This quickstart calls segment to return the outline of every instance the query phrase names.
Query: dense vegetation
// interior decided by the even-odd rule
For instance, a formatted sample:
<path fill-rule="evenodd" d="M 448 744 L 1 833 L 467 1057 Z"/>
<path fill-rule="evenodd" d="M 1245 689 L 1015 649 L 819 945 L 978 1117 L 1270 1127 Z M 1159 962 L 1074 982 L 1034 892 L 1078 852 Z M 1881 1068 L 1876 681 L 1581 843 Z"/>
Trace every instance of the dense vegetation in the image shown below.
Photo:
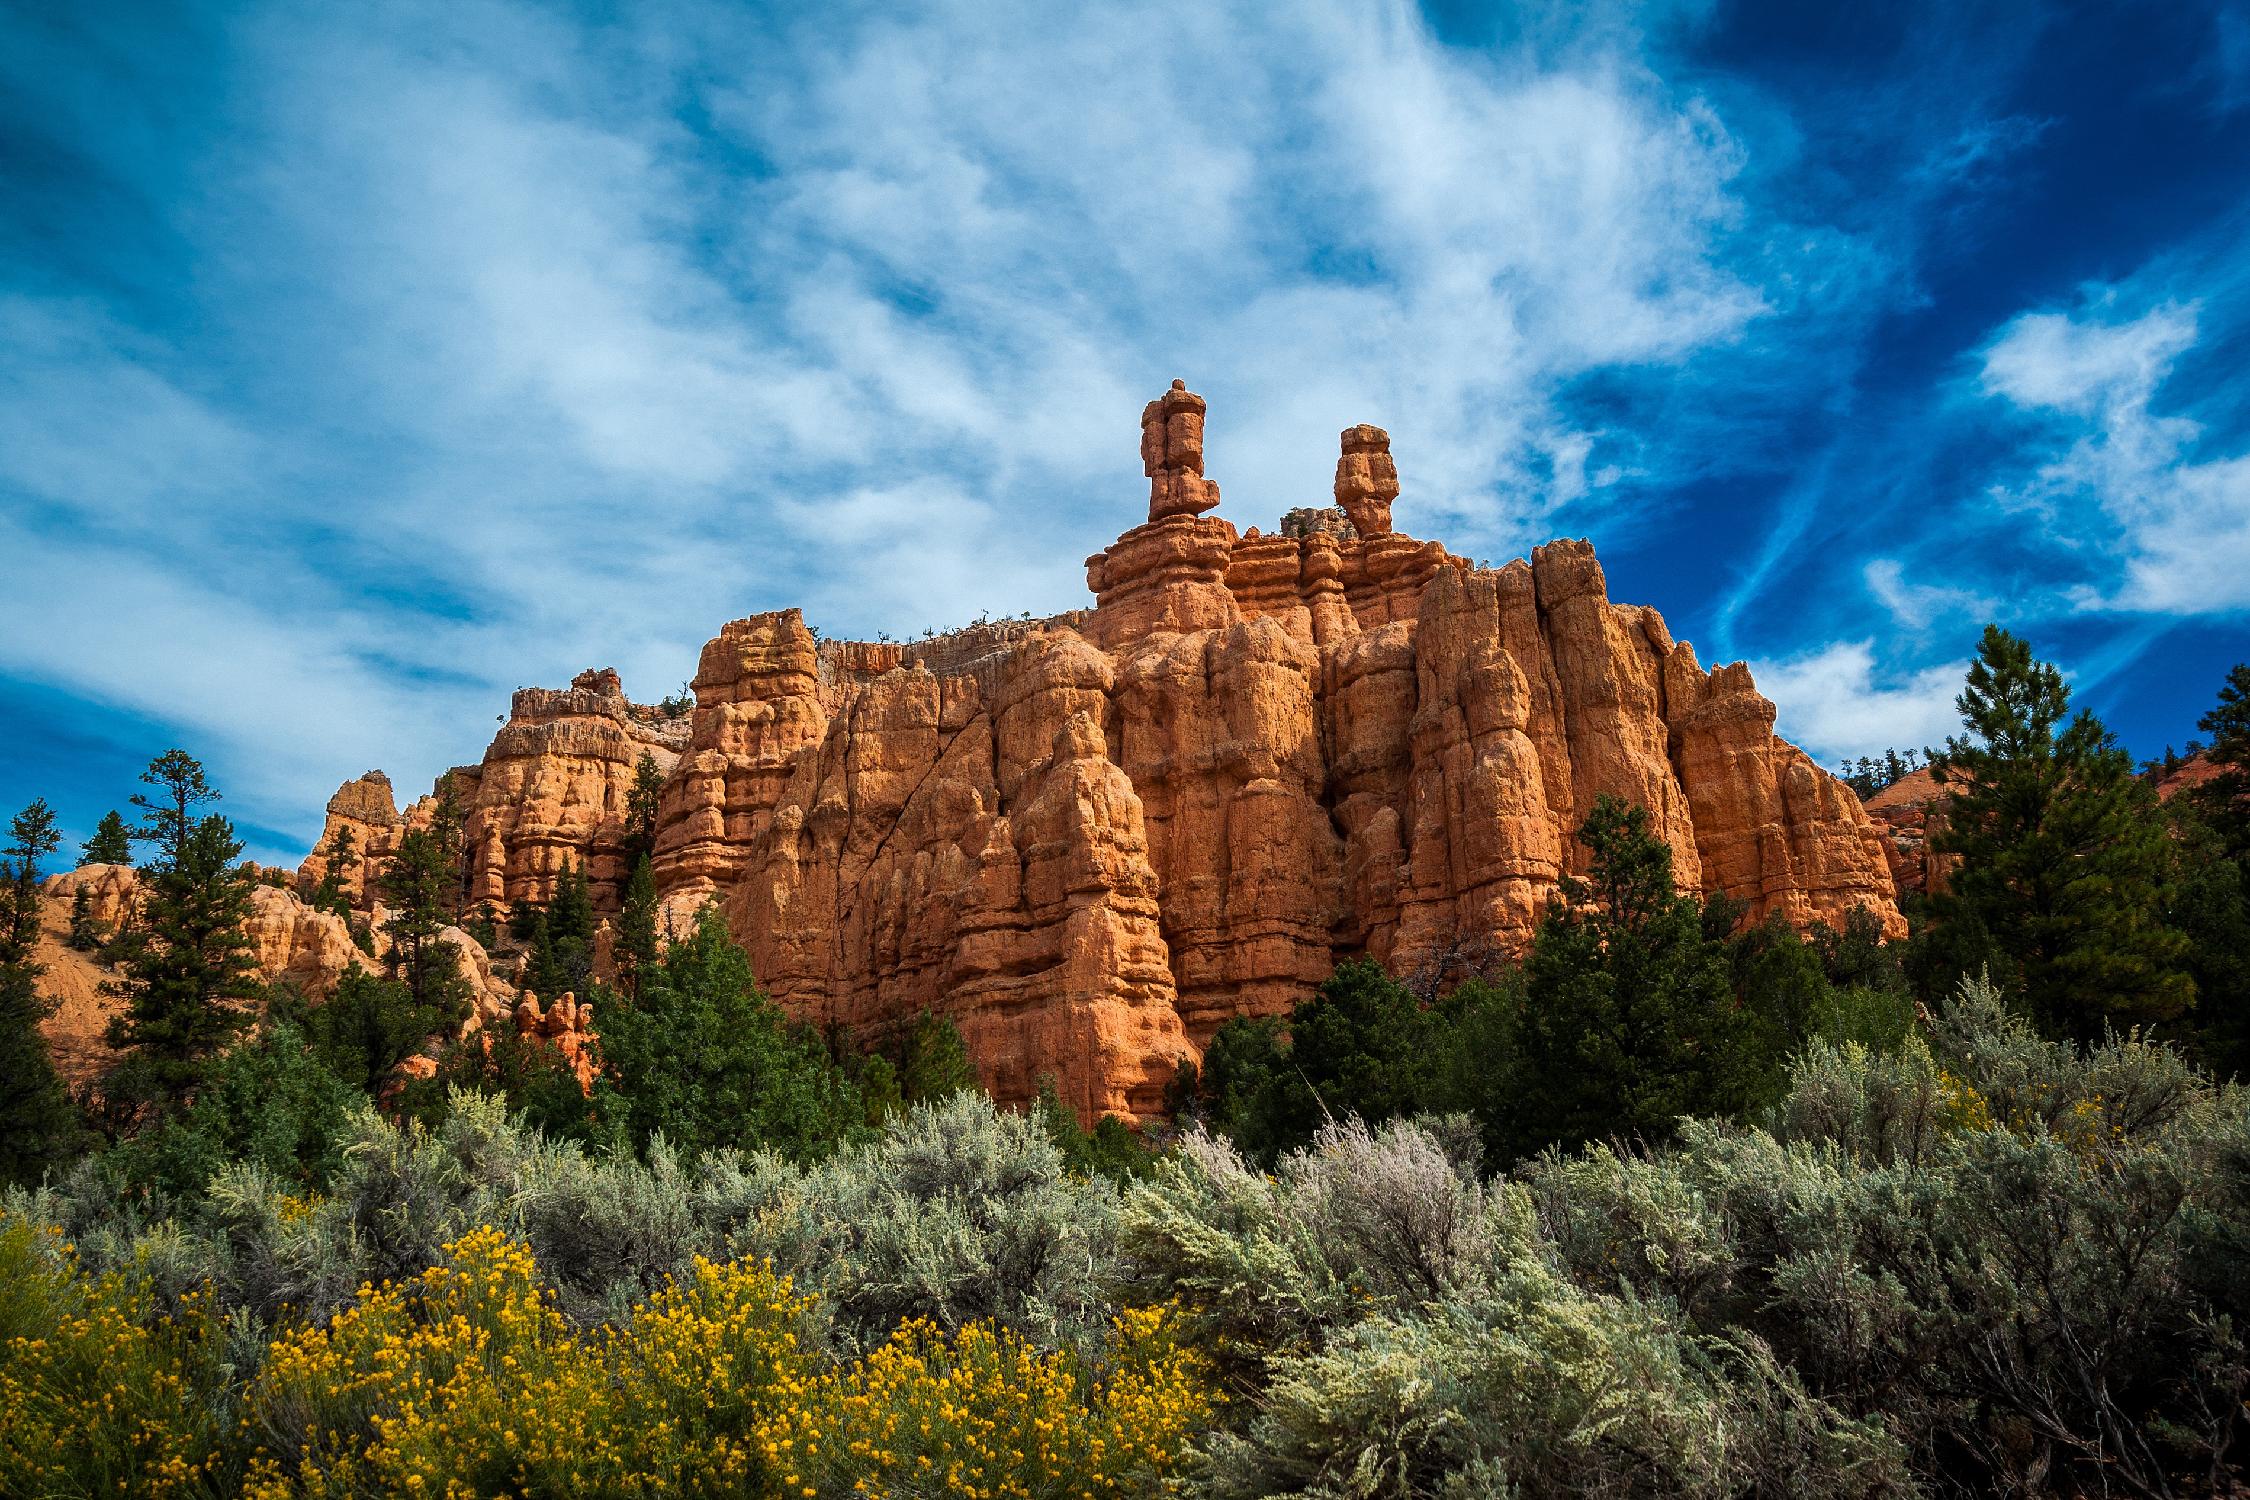
<path fill-rule="evenodd" d="M 1961 700 L 1965 732 L 1926 759 L 1950 799 L 1931 833 L 1948 875 L 1895 943 L 1866 915 L 1806 935 L 1674 888 L 1670 852 L 1638 808 L 1603 800 L 1579 832 L 1585 858 L 1523 955 L 1427 979 L 1351 962 L 1287 1018 L 1232 1023 L 1174 1084 L 1172 1123 L 1079 1125 L 1051 1088 L 1020 1114 L 991 1105 L 950 1023 L 930 1013 L 877 1049 L 791 1024 L 715 914 L 663 933 L 641 844 L 602 966 L 585 874 L 507 914 L 463 910 L 458 818 L 443 810 L 383 872 L 382 962 L 318 1004 L 249 984 L 240 928 L 251 878 L 199 765 L 175 751 L 150 767 L 142 905 L 120 933 L 91 935 L 121 976 L 116 1070 L 83 1100 L 66 1095 L 39 1040 L 36 880 L 60 843 L 43 803 L 14 820 L 0 893 L 0 1307 L 0 1494 L 793 1494 L 1624 1495 L 2217 1494 L 2239 1486 L 2250 1388 L 2250 1096 L 2231 1080 L 2250 1060 L 2250 666 L 2235 669 L 2201 728 L 2215 775 L 2166 803 L 2021 641 L 1990 631 Z M 444 928 L 482 929 L 535 994 L 590 993 L 600 1015 L 602 1074 L 589 1092 L 540 1041 L 480 1032 L 435 1048 L 435 1077 L 401 1085 L 399 1064 L 456 1032 L 473 996 Z M 313 900 L 348 915 L 352 850 L 337 848 Z M 651 766 L 629 822 L 652 835 Z"/>

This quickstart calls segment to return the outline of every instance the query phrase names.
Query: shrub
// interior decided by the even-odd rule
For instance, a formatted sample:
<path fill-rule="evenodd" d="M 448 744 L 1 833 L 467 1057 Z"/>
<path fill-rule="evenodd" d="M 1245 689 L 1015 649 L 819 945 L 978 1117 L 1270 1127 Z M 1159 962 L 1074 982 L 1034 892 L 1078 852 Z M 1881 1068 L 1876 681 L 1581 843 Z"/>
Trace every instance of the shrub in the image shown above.
<path fill-rule="evenodd" d="M 1586 1288 L 1670 1300 L 1707 1336 L 1767 1343 L 1812 1392 L 1854 1416 L 1885 1421 L 1927 1473 L 1967 1474 L 2002 1490 L 2105 1482 L 2168 1494 L 2181 1473 L 2201 1468 L 2217 1484 L 2229 1448 L 2242 1440 L 2250 1357 L 2242 1342 L 2241 1251 L 2250 1234 L 2239 1170 L 2250 1135 L 2240 1094 L 2211 1088 L 2168 1051 L 2127 1036 L 2085 1052 L 2038 1039 L 1979 982 L 1942 1014 L 1929 1044 L 1890 1058 L 1858 1048 L 1812 1050 L 1767 1131 L 1695 1123 L 1672 1153 L 1541 1158 L 1523 1173 L 1560 1262 Z"/>
<path fill-rule="evenodd" d="M 119 1493 L 165 1495 L 223 1492 L 232 1472 L 227 1441 L 230 1414 L 224 1398 L 221 1330 L 211 1298 L 196 1296 L 170 1314 L 150 1317 L 146 1281 L 123 1269 L 95 1278 L 82 1274 L 58 1234 L 0 1216 L 0 1492 L 13 1495 Z"/>
<path fill-rule="evenodd" d="M 729 1240 L 734 1250 L 768 1257 L 799 1275 L 832 1312 L 842 1348 L 872 1349 L 906 1320 L 925 1319 L 950 1332 L 982 1320 L 1051 1343 L 1097 1336 L 1108 1320 L 1117 1198 L 1107 1180 L 1071 1177 L 1061 1153 L 1034 1119 L 998 1111 L 984 1095 L 962 1092 L 907 1110 L 877 1140 L 845 1150 L 807 1170 L 799 1183 L 768 1174 L 762 1191 L 772 1194 Z"/>
<path fill-rule="evenodd" d="M 446 1247 L 444 1262 L 402 1285 L 363 1289 L 358 1304 L 326 1324 L 275 1341 L 246 1403 L 259 1443 L 252 1494 L 467 1493 L 710 1493 L 751 1488 L 761 1471 L 750 1437 L 775 1405 L 803 1388 L 808 1365 L 796 1334 L 806 1308 L 784 1280 L 759 1267 L 695 1262 L 690 1280 L 659 1291 L 620 1329 L 574 1337 L 540 1285 L 529 1248 L 487 1227 Z"/>
<path fill-rule="evenodd" d="M 1099 1359 L 1083 1360 L 1069 1351 L 1043 1352 L 1013 1333 L 974 1323 L 950 1338 L 926 1320 L 910 1322 L 881 1347 L 815 1386 L 766 1441 L 765 1456 L 788 1492 L 815 1495 L 946 1493 L 987 1496 L 1112 1496 L 1139 1493 L 1177 1464 L 1185 1438 L 1205 1425 L 1212 1407 L 1197 1357 L 1179 1344 L 1164 1310 L 1146 1309 L 1119 1315 Z"/>

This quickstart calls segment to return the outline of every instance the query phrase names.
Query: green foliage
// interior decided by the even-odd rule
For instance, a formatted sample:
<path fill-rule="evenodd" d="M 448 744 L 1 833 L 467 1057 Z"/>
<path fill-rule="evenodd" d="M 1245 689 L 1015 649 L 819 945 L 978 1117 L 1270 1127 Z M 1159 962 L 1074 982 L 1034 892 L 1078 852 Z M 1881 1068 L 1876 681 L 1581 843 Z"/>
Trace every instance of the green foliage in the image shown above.
<path fill-rule="evenodd" d="M 322 873 L 307 901 L 316 910 L 330 912 L 349 923 L 354 915 L 347 883 L 350 873 L 363 862 L 356 850 L 353 830 L 347 825 L 338 825 L 323 853 L 325 863 Z"/>
<path fill-rule="evenodd" d="M 604 1060 L 630 1140 L 644 1151 L 657 1135 L 691 1156 L 719 1146 L 762 1147 L 801 1157 L 827 1149 L 865 1117 L 857 1092 L 815 1036 L 790 1022 L 757 986 L 746 952 L 734 941 L 715 906 L 706 906 L 689 934 L 671 945 L 643 974 L 638 999 L 600 1005 Z"/>
<path fill-rule="evenodd" d="M 909 1104 L 936 1102 L 960 1092 L 981 1092 L 979 1080 L 957 1027 L 950 1020 L 925 1009 L 907 1035 L 898 1069 L 898 1085 L 904 1101 Z"/>
<path fill-rule="evenodd" d="M 35 801 L 13 818 L 4 859 L 0 859 L 0 1185 L 31 1183 L 75 1153 L 81 1134 L 78 1121 L 39 1025 L 54 1009 L 38 991 L 43 968 L 33 958 L 40 930 L 39 861 L 60 847 L 53 816 L 43 800 Z"/>
<path fill-rule="evenodd" d="M 1286 1149 L 1306 1142 L 1322 1119 L 1356 1117 L 1374 1124 L 1428 1106 L 1437 1081 L 1439 1027 L 1409 989 L 1372 962 L 1361 958 L 1342 965 L 1313 998 L 1292 1010 L 1285 1039 L 1278 1023 L 1239 1018 L 1228 1023 L 1206 1052 L 1204 1078 L 1213 1098 L 1212 1119 L 1256 1159 L 1270 1162 Z"/>
<path fill-rule="evenodd" d="M 652 755 L 644 750 L 636 762 L 634 780 L 628 792 L 625 820 L 624 854 L 627 869 L 631 870 L 654 853 L 658 813 L 664 777 Z"/>
<path fill-rule="evenodd" d="M 277 997 L 272 1013 L 289 1018 L 303 1033 L 320 1064 L 349 1087 L 379 1097 L 392 1082 L 398 1064 L 421 1051 L 430 1038 L 446 1035 L 459 1019 L 457 1012 L 417 1000 L 411 985 L 354 967 L 340 976 L 329 998 L 316 1006 Z"/>
<path fill-rule="evenodd" d="M 1368 961 L 1349 963 L 1287 1019 L 1231 1020 L 1206 1049 L 1200 1079 L 1204 1098 L 1187 1112 L 1221 1130 L 1251 1159 L 1268 1165 L 1311 1140 L 1322 1121 L 1358 1118 L 1373 1124 L 1419 1112 L 1456 1111 L 1476 1118 L 1496 1161 L 1622 1132 L 1660 1139 L 1683 1114 L 1741 1115 L 1775 1096 L 1785 1056 L 1813 1036 L 1895 1047 L 1913 1022 L 1913 1001 L 1899 962 L 1872 913 L 1855 910 L 1841 928 L 1800 936 L 1777 918 L 1730 935 L 1741 909 L 1719 897 L 1699 900 L 1673 890 L 1669 847 L 1648 833 L 1643 811 L 1602 798 L 1581 833 L 1594 852 L 1589 882 L 1570 881 L 1550 910 L 1523 965 L 1464 982 L 1431 1007 Z"/>
<path fill-rule="evenodd" d="M 1105 1113 L 1090 1130 L 1081 1126 L 1076 1112 L 1063 1102 L 1055 1076 L 1043 1074 L 1031 1114 L 1062 1154 L 1068 1170 L 1077 1175 L 1101 1175 L 1119 1183 L 1150 1175 L 1158 1158 L 1121 1118 Z"/>
<path fill-rule="evenodd" d="M 2221 688 L 2215 706 L 2198 720 L 2198 727 L 2211 737 L 2206 753 L 2219 774 L 2187 793 L 2192 803 L 2203 813 L 2227 858 L 2239 861 L 2250 859 L 2250 662 L 2233 666 Z"/>
<path fill-rule="evenodd" d="M 74 891 L 69 915 L 66 941 L 73 950 L 92 953 L 102 948 L 109 938 L 106 930 L 93 916 L 90 888 L 81 886 Z"/>
<path fill-rule="evenodd" d="M 644 854 L 635 864 L 623 898 L 613 955 L 619 984 L 628 998 L 639 997 L 645 976 L 653 969 L 659 956 L 658 903 L 651 862 Z"/>
<path fill-rule="evenodd" d="M 131 836 L 119 811 L 112 809 L 104 814 L 93 835 L 83 846 L 80 864 L 98 864 L 132 865 Z"/>
<path fill-rule="evenodd" d="M 225 818 L 213 815 L 189 822 L 201 768 L 185 773 L 166 756 L 158 760 L 177 799 L 152 806 L 151 823 L 160 852 L 144 871 L 140 913 L 113 947 L 122 960 L 124 1011 L 109 1024 L 108 1044 L 127 1053 L 103 1085 L 112 1115 L 128 1120 L 143 1112 L 156 1119 L 174 1110 L 200 1086 L 210 1062 L 250 1021 L 246 1006 L 262 994 L 244 927 L 251 888 L 236 864 L 243 849 Z"/>
<path fill-rule="evenodd" d="M 595 919 L 589 884 L 580 868 L 567 862 L 559 876 L 551 899 L 542 907 L 532 908 L 519 924 L 530 952 L 521 984 L 544 1000 L 555 1000 L 565 993 L 584 994 L 592 971 Z"/>
<path fill-rule="evenodd" d="M 391 942 L 391 965 L 395 976 L 407 986 L 417 1009 L 436 1019 L 427 1032 L 467 1019 L 472 1002 L 472 983 L 463 972 L 461 950 L 440 934 L 451 924 L 448 903 L 457 883 L 456 858 L 441 825 L 407 830 L 382 875 L 381 887 L 393 913 L 383 926 Z"/>
<path fill-rule="evenodd" d="M 314 1188 L 324 1184 L 340 1164 L 343 1141 L 354 1111 L 367 1105 L 367 1096 L 326 1067 L 302 1031 L 281 1023 L 259 1038 L 226 1052 L 189 1104 L 112 1152 L 109 1164 L 123 1183 L 138 1190 L 158 1189 L 175 1197 L 194 1197 L 225 1165 L 253 1166 L 282 1183 Z"/>
<path fill-rule="evenodd" d="M 2106 1026 L 2171 1018 L 2193 1003 L 2194 985 L 2183 969 L 2186 941 L 2162 919 L 2160 885 L 2169 857 L 2150 786 L 2133 775 L 2129 757 L 2089 712 L 2069 713 L 2069 691 L 2056 667 L 2034 659 L 2027 642 L 1989 625 L 1958 702 L 1966 731 L 1931 756 L 1931 768 L 1950 796 L 1930 847 L 1960 862 L 1930 901 L 1925 988 L 1941 990 L 1955 978 L 1987 971 L 2050 1030 L 2086 1041 Z"/>
<path fill-rule="evenodd" d="M 602 1082 L 589 1094 L 566 1057 L 539 1037 L 524 1036 L 506 1025 L 483 1028 L 440 1045 L 433 1075 L 404 1083 L 396 1099 L 399 1113 L 427 1124 L 440 1123 L 464 1095 L 492 1095 L 534 1129 L 559 1139 L 585 1145 L 608 1144 L 616 1139 L 622 1103 Z"/>
<path fill-rule="evenodd" d="M 1554 1142 L 1574 1144 L 1621 1134 L 1659 1140 L 1682 1114 L 1738 1114 L 1768 1095 L 1783 1051 L 1801 1030 L 1806 966 L 1794 940 L 1756 944 L 1740 965 L 1722 937 L 1711 932 L 1704 903 L 1674 891 L 1670 847 L 1647 832 L 1645 810 L 1600 797 L 1579 836 L 1593 851 L 1589 882 L 1569 881 L 1543 921 L 1525 969 L 1525 997 L 1516 1034 L 1514 1087 L 1486 1123 L 1489 1146 L 1505 1160 Z M 1751 987 L 1737 999 L 1738 966 Z"/>

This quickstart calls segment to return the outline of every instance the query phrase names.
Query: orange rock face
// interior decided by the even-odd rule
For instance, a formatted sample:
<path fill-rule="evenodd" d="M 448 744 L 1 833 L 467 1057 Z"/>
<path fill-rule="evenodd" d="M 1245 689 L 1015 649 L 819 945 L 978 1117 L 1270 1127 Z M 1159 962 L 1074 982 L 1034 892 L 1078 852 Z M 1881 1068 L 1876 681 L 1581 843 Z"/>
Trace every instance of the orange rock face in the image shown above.
<path fill-rule="evenodd" d="M 132 914 L 139 899 L 139 876 L 131 866 L 95 864 L 52 876 L 41 882 L 42 928 L 36 959 L 47 968 L 40 985 L 58 1009 L 42 1026 L 67 1081 L 76 1086 L 94 1081 L 116 1061 L 103 1036 L 124 1003 L 109 988 L 119 975 L 94 956 L 67 947 L 66 936 L 76 894 L 86 890 L 90 918 L 110 933 Z M 354 942 L 342 918 L 307 906 L 292 890 L 261 884 L 253 886 L 245 930 L 260 980 L 293 983 L 315 1003 L 328 999 L 346 972 L 379 968 Z M 599 1057 L 592 1007 L 567 996 L 545 1010 L 494 972 L 490 957 L 474 937 L 457 927 L 446 927 L 438 937 L 459 951 L 463 975 L 471 982 L 474 1008 L 460 1030 L 471 1035 L 488 1026 L 505 1024 L 558 1050 L 584 1088 L 591 1089 Z M 436 1064 L 427 1056 L 409 1060 L 408 1072 L 428 1076 Z M 379 946 L 382 911 L 374 911 Z"/>
<path fill-rule="evenodd" d="M 1365 953 L 1399 973 L 1440 973 L 1464 950 L 1521 951 L 1563 875 L 1585 865 L 1573 833 L 1604 792 L 1644 805 L 1685 889 L 1721 891 L 1794 923 L 1837 922 L 1858 905 L 1903 934 L 1885 844 L 1850 791 L 1773 733 L 1774 710 L 1739 664 L 1705 671 L 1650 608 L 1614 604 L 1589 544 L 1558 540 L 1495 570 L 1391 530 L 1399 476 L 1381 428 L 1344 431 L 1332 510 L 1293 511 L 1276 535 L 1244 534 L 1214 515 L 1219 487 L 1204 475 L 1204 403 L 1177 383 L 1141 417 L 1150 518 L 1087 563 L 1092 610 L 907 643 L 818 642 L 794 610 L 732 622 L 703 650 L 691 723 L 668 768 L 654 865 L 675 915 L 716 897 L 773 995 L 798 1015 L 875 1040 L 930 1009 L 956 1020 L 988 1084 L 1004 1102 L 1028 1099 L 1048 1074 L 1083 1115 L 1152 1113 L 1173 1070 L 1231 1016 L 1284 1013 L 1347 958 Z M 605 827 L 630 776 L 631 712 L 572 695 L 518 695 L 516 718 L 488 752 L 474 798 L 501 851 L 478 867 L 487 887 L 534 894 L 567 857 L 601 870 Z"/>
<path fill-rule="evenodd" d="M 581 672 L 567 690 L 518 689 L 508 717 L 478 765 L 456 768 L 446 778 L 460 811 L 467 864 L 462 900 L 468 909 L 484 903 L 500 910 L 519 900 L 546 901 L 567 864 L 587 874 L 597 910 L 615 912 L 627 869 L 627 806 L 641 756 L 648 755 L 668 779 L 690 742 L 689 721 L 627 700 L 614 670 Z M 343 785 L 329 803 L 321 840 L 298 870 L 298 888 L 310 892 L 326 869 L 337 831 L 349 830 L 357 864 L 341 879 L 355 909 L 371 911 L 380 899 L 380 876 L 404 832 L 430 824 L 439 806 L 433 793 L 400 814 L 385 774 L 375 770 Z M 668 781 L 668 792 L 686 789 L 689 778 Z"/>

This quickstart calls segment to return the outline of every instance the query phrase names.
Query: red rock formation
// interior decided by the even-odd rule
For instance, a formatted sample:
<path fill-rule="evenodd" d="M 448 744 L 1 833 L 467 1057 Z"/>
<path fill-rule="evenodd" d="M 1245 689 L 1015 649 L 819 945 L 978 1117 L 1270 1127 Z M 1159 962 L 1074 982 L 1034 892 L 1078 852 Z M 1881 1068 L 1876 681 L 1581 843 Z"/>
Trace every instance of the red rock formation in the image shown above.
<path fill-rule="evenodd" d="M 67 947 L 65 939 L 76 894 L 85 889 L 91 918 L 111 933 L 134 912 L 140 893 L 138 873 L 129 866 L 95 864 L 51 876 L 42 882 L 42 932 L 37 959 L 48 968 L 41 987 L 58 1001 L 57 1013 L 43 1026 L 68 1081 L 75 1086 L 91 1082 L 115 1062 L 103 1036 L 110 1021 L 124 1004 L 109 988 L 118 975 L 96 957 Z M 343 919 L 308 906 L 292 890 L 260 883 L 252 887 L 245 929 L 260 980 L 293 983 L 314 1003 L 326 1000 L 347 971 L 376 971 L 379 965 L 355 944 Z M 475 1003 L 462 1034 L 505 1023 L 556 1048 L 589 1091 L 599 1058 L 592 1008 L 568 996 L 543 1010 L 495 973 L 490 957 L 474 937 L 457 927 L 446 927 L 438 937 L 457 948 Z M 422 1056 L 406 1072 L 429 1077 L 434 1060 Z M 375 928 L 381 944 L 379 908 Z"/>
<path fill-rule="evenodd" d="M 1083 1114 L 1151 1112 L 1172 1070 L 1231 1015 L 1283 1013 L 1349 956 L 1365 952 L 1400 972 L 1433 969 L 1465 947 L 1520 951 L 1564 873 L 1585 865 L 1573 832 L 1604 792 L 1645 805 L 1685 888 L 1720 890 L 1793 922 L 1837 921 L 1862 904 L 1902 933 L 1885 845 L 1850 792 L 1773 734 L 1774 712 L 1739 664 L 1705 671 L 1651 609 L 1613 604 L 1589 544 L 1559 540 L 1492 571 L 1390 529 L 1399 478 L 1381 428 L 1345 430 L 1332 510 L 1292 512 L 1275 535 L 1236 534 L 1204 469 L 1204 402 L 1177 383 L 1142 413 L 1149 519 L 1087 562 L 1094 609 L 1045 621 L 992 624 L 917 643 L 818 642 L 794 610 L 730 623 L 702 654 L 693 719 L 664 792 L 655 867 L 675 915 L 717 896 L 768 989 L 795 1013 L 880 1039 L 930 1008 L 955 1018 L 993 1091 L 1023 1101 L 1049 1073 Z M 599 869 L 637 745 L 630 706 L 582 684 L 572 695 L 527 695 L 485 761 L 473 802 L 500 849 L 478 867 L 486 889 L 539 894 L 564 858 Z"/>
<path fill-rule="evenodd" d="M 1942 820 L 1942 803 L 1946 794 L 1926 767 L 1909 773 L 1885 787 L 1866 802 L 1864 810 L 1883 840 L 1883 849 L 1897 888 L 1902 892 L 1929 892 L 1943 880 L 1939 859 L 1929 848 L 1933 812 Z"/>

